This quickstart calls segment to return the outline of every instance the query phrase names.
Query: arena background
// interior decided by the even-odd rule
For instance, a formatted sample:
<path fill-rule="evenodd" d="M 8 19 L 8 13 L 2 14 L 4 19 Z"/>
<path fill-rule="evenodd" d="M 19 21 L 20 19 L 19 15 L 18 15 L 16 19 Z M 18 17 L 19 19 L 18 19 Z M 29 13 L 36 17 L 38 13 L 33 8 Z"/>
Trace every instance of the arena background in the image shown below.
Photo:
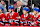
<path fill-rule="evenodd" d="M 22 7 L 28 6 L 26 7 L 32 8 L 33 7 L 30 7 L 34 5 L 33 9 L 35 7 L 39 7 L 40 8 L 40 0 L 8 0 L 3 0 L 5 2 L 7 11 L 8 11 L 8 7 L 11 3 L 11 5 L 15 5 L 16 7 L 17 3 L 15 2 L 20 1 L 22 2 Z M 0 0 L 1 3 L 2 0 L 1 0 Z M 32 5 L 31 2 L 31 1 L 32 1 Z M 31 8 L 30 10 L 31 13 Z M 38 10 L 40 11 L 40 9 Z M 24 6 L 24 4 L 25 4 L 25 5 Z"/>

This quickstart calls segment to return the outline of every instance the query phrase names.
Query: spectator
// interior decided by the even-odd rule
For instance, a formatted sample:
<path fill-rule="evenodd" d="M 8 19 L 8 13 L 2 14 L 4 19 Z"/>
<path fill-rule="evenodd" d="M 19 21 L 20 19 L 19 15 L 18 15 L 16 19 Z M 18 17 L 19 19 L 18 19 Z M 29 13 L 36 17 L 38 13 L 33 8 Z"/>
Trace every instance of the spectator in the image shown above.
<path fill-rule="evenodd" d="M 20 0 L 22 3 L 22 5 L 28 5 L 28 0 Z"/>
<path fill-rule="evenodd" d="M 1 1 L 1 3 L 4 7 L 4 11 L 6 12 L 7 10 L 6 9 L 6 5 L 4 1 Z"/>
<path fill-rule="evenodd" d="M 4 7 L 1 1 L 0 3 L 0 7 Z"/>
<path fill-rule="evenodd" d="M 3 5 L 4 6 L 4 10 L 6 13 L 7 9 L 6 11 L 6 6 L 5 1 Z"/>
<path fill-rule="evenodd" d="M 4 8 L 3 3 L 4 2 L 0 2 L 0 8 L 3 8 Z M 3 9 L 3 10 L 4 10 L 5 9 Z M 3 12 L 4 14 L 4 11 Z"/>

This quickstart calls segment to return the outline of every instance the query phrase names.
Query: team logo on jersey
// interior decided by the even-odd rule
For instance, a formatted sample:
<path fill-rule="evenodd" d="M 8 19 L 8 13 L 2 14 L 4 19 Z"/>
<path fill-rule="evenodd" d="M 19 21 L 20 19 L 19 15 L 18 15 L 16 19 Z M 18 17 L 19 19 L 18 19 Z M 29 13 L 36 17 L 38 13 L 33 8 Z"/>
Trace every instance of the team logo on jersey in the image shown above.
<path fill-rule="evenodd" d="M 10 23 L 13 22 L 13 19 L 10 19 L 9 21 Z"/>
<path fill-rule="evenodd" d="M 21 19 L 24 20 L 24 18 Z"/>

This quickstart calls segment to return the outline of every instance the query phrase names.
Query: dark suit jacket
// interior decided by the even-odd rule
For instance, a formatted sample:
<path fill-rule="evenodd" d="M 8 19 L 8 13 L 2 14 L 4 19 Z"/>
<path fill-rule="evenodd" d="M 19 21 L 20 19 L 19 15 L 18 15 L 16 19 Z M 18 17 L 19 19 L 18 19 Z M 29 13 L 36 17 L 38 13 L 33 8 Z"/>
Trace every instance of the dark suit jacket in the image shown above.
<path fill-rule="evenodd" d="M 22 10 L 23 8 L 21 6 L 20 12 L 18 12 L 19 14 L 20 17 L 23 13 L 22 12 Z M 17 12 L 17 8 L 16 7 L 15 12 Z"/>

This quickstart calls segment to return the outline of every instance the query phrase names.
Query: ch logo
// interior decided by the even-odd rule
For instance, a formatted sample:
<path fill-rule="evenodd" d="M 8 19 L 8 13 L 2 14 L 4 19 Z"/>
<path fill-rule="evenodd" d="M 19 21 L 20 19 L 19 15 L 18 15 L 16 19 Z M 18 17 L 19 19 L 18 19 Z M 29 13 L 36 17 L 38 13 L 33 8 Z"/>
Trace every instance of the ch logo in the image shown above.
<path fill-rule="evenodd" d="M 9 16 L 8 17 L 9 19 Z"/>

